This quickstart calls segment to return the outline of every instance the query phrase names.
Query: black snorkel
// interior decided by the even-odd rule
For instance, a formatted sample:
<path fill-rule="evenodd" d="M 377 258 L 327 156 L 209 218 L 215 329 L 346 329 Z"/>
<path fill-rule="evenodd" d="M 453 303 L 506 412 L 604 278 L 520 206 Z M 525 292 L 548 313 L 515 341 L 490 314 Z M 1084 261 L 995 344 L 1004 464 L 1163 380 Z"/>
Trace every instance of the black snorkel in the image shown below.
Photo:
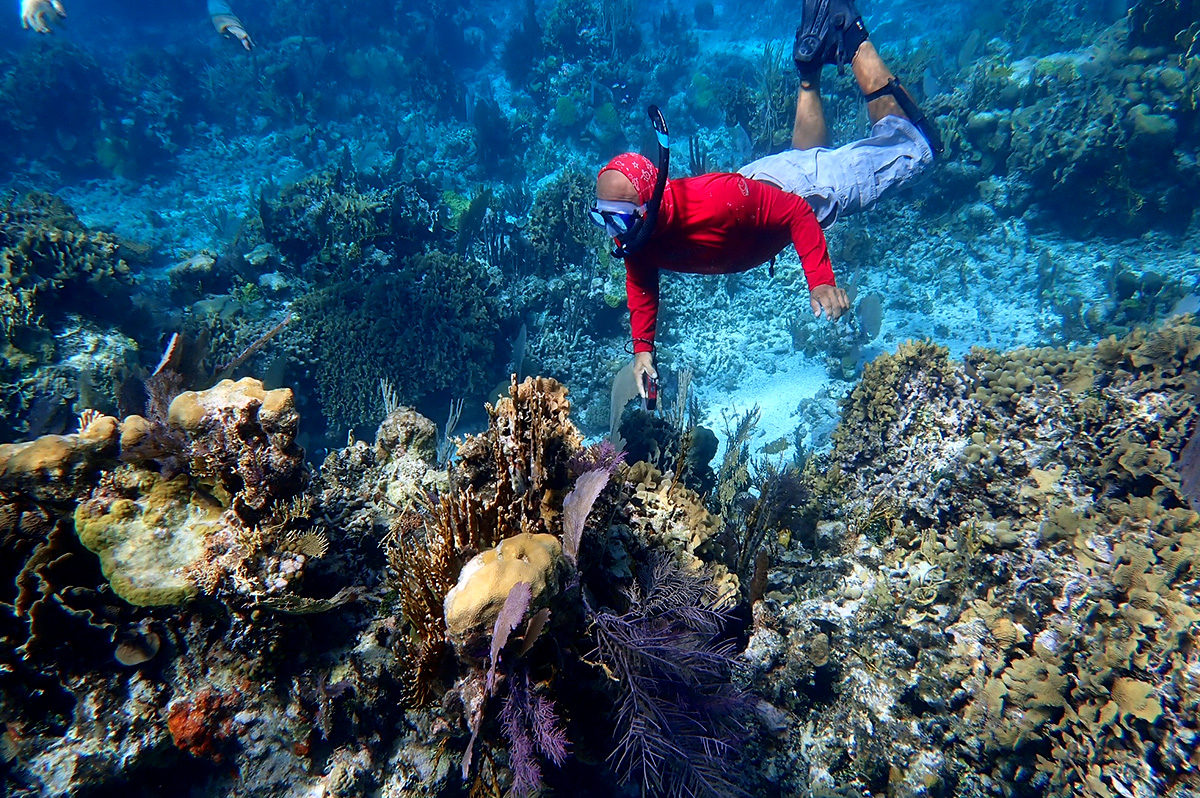
<path fill-rule="evenodd" d="M 617 245 L 611 252 L 612 257 L 624 258 L 640 249 L 646 242 L 653 232 L 667 181 L 669 162 L 669 136 L 665 119 L 657 106 L 651 105 L 647 111 L 655 131 L 659 149 L 657 168 L 658 172 L 653 194 L 646 206 L 645 216 L 636 221 L 628 232 L 616 238 Z"/>

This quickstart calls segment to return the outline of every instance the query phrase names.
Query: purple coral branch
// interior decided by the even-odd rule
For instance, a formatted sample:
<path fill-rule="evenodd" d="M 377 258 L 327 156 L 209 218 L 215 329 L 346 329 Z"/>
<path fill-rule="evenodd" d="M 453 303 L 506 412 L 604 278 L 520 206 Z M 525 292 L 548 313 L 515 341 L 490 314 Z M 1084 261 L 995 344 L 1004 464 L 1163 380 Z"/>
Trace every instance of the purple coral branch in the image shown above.
<path fill-rule="evenodd" d="M 528 716 L 529 718 L 528 674 L 522 679 L 513 679 L 500 716 L 503 731 L 509 742 L 510 768 L 513 774 L 513 790 L 518 795 L 529 795 L 542 786 L 541 768 L 535 755 L 535 742 L 529 731 Z"/>
<path fill-rule="evenodd" d="M 531 584 L 527 582 L 517 582 L 510 590 L 498 615 L 494 626 L 490 654 L 490 662 L 486 680 L 486 687 L 488 694 L 493 694 L 495 687 L 495 674 L 501 651 L 506 644 L 510 634 L 523 620 L 532 600 Z"/>
<path fill-rule="evenodd" d="M 539 694 L 534 697 L 532 717 L 533 721 L 532 726 L 535 740 L 539 749 L 554 765 L 561 767 L 564 763 L 569 749 L 569 740 L 560 726 L 560 722 L 553 702 L 549 697 Z"/>
<path fill-rule="evenodd" d="M 605 438 L 599 442 L 578 450 L 568 461 L 568 468 L 572 473 L 581 475 L 589 471 L 600 469 L 607 470 L 610 474 L 615 472 L 617 468 L 624 460 L 626 455 L 625 451 L 618 451 L 612 441 Z"/>
<path fill-rule="evenodd" d="M 618 740 L 610 759 L 625 779 L 637 779 L 646 791 L 673 796 L 735 796 L 743 792 L 728 775 L 745 733 L 744 722 L 750 707 L 747 697 L 731 684 L 737 650 L 719 635 L 730 619 L 717 602 L 715 586 L 705 574 L 685 571 L 668 555 L 656 557 L 639 575 L 639 583 L 630 592 L 627 613 L 599 613 L 593 618 L 598 657 L 621 684 L 616 713 Z"/>
<path fill-rule="evenodd" d="M 509 684 L 509 691 L 500 717 L 504 733 L 509 741 L 510 767 L 513 773 L 513 792 L 524 797 L 542 787 L 541 768 L 537 758 L 538 752 L 559 768 L 565 761 L 570 743 L 562 727 L 552 699 L 533 690 L 527 670 L 522 670 L 519 676 L 514 675 Z"/>

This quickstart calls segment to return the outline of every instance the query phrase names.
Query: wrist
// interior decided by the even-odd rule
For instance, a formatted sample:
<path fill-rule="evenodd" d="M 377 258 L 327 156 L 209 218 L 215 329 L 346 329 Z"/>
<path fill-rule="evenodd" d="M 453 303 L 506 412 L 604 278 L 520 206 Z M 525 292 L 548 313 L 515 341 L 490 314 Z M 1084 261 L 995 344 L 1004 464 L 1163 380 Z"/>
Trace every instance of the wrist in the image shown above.
<path fill-rule="evenodd" d="M 212 23 L 219 34 L 225 35 L 231 27 L 244 28 L 244 26 L 237 16 L 229 13 L 220 13 L 211 15 Z"/>
<path fill-rule="evenodd" d="M 655 345 L 653 340 L 634 336 L 632 339 L 632 350 L 634 355 L 645 354 L 653 355 L 655 349 Z"/>

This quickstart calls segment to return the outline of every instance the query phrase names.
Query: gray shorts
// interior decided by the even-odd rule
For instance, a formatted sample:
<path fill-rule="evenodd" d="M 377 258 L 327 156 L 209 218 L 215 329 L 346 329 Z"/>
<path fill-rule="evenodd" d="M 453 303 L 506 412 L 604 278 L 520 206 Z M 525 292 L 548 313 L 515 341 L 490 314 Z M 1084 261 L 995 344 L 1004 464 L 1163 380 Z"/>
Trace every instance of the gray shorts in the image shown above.
<path fill-rule="evenodd" d="M 793 149 L 761 158 L 741 168 L 738 173 L 748 178 L 768 182 L 807 199 L 812 206 L 821 225 L 827 227 L 843 214 L 859 212 L 870 207 L 891 188 L 901 185 L 918 174 L 933 161 L 933 154 L 928 142 L 913 124 L 905 118 L 889 115 L 875 123 L 870 137 L 836 148 Z"/>

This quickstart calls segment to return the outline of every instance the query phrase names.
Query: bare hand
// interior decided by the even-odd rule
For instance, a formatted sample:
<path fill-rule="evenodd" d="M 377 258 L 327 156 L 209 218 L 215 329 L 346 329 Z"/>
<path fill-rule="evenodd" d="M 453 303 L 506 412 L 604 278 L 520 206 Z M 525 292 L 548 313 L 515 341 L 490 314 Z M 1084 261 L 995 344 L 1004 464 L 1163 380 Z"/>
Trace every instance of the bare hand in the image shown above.
<path fill-rule="evenodd" d="M 634 355 L 633 372 L 639 395 L 643 399 L 647 398 L 645 380 L 644 375 L 648 374 L 652 380 L 657 380 L 657 373 L 653 364 L 653 354 L 649 352 L 639 352 Z"/>
<path fill-rule="evenodd" d="M 23 28 L 44 34 L 52 32 L 51 25 L 66 17 L 65 9 L 60 0 L 21 0 L 21 16 Z"/>
<path fill-rule="evenodd" d="M 227 36 L 238 40 L 247 52 L 253 48 L 254 42 L 236 15 L 220 13 L 212 16 L 212 22 L 218 33 L 223 36 Z"/>
<path fill-rule="evenodd" d="M 835 286 L 826 284 L 813 288 L 810 293 L 810 305 L 815 316 L 820 317 L 823 311 L 826 317 L 835 320 L 839 318 L 849 307 L 849 300 L 845 290 Z"/>
<path fill-rule="evenodd" d="M 254 43 L 247 31 L 239 25 L 231 25 L 225 30 L 226 35 L 237 39 L 247 51 L 252 50 Z"/>

